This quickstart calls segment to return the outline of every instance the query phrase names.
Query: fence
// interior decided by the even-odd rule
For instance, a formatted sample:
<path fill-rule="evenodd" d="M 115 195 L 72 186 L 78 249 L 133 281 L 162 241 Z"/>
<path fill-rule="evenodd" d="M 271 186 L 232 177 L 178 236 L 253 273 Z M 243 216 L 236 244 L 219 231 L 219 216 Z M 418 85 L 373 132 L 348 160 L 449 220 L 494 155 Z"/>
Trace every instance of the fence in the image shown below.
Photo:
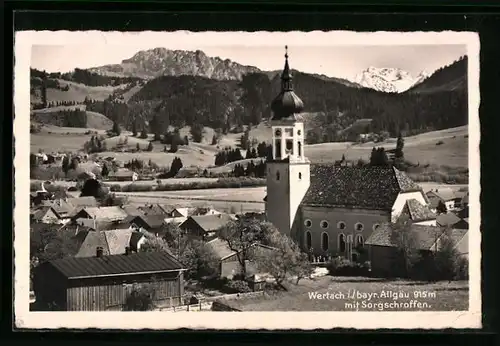
<path fill-rule="evenodd" d="M 184 305 L 183 305 L 175 307 L 158 308 L 155 310 L 159 311 L 178 312 L 192 312 L 207 311 L 211 311 L 212 303 L 213 302 L 200 302 L 196 304 Z"/>

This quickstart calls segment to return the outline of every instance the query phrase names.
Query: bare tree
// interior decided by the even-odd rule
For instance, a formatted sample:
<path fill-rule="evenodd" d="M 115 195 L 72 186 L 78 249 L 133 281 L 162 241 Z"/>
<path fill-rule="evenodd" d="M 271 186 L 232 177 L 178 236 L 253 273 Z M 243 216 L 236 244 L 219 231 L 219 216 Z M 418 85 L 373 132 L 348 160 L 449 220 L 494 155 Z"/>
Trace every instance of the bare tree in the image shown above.
<path fill-rule="evenodd" d="M 391 229 L 391 242 L 396 245 L 398 252 L 401 257 L 403 273 L 408 276 L 411 272 L 413 266 L 419 258 L 419 254 L 416 237 L 412 230 L 412 223 L 408 216 L 400 216 L 396 222 L 390 225 Z"/>
<path fill-rule="evenodd" d="M 255 218 L 240 217 L 238 220 L 231 221 L 219 229 L 219 238 L 227 242 L 229 248 L 236 253 L 237 259 L 242 269 L 242 273 L 243 277 L 246 277 L 246 262 L 252 259 L 252 253 L 250 250 L 255 243 L 259 243 L 265 240 L 267 235 L 266 234 L 268 230 L 268 225 Z"/>

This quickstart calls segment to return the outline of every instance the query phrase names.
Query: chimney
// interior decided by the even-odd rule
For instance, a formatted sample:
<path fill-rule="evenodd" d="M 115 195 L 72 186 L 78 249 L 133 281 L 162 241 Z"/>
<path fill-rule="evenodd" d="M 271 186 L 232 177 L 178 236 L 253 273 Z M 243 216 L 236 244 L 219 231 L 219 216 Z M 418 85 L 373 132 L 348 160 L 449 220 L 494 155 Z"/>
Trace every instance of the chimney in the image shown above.
<path fill-rule="evenodd" d="M 125 255 L 129 255 L 131 252 L 130 246 L 129 248 L 128 245 L 125 249 Z"/>
<path fill-rule="evenodd" d="M 103 256 L 103 248 L 101 247 L 97 247 L 96 250 L 96 257 L 100 257 L 99 258 Z"/>

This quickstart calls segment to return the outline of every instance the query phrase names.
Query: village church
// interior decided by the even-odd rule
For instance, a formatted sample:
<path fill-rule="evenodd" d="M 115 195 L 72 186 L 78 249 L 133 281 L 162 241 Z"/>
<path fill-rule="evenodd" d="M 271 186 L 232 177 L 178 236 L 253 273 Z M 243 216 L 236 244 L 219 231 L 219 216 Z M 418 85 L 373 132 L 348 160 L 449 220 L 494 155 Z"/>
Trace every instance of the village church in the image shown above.
<path fill-rule="evenodd" d="M 344 256 L 355 261 L 359 253 L 356 249 L 362 248 L 366 239 L 384 223 L 395 222 L 404 212 L 416 224 L 436 226 L 436 216 L 428 207 L 429 202 L 421 187 L 416 184 L 404 173 L 393 167 L 338 167 L 333 164 L 311 164 L 306 155 L 304 119 L 301 113 L 304 108 L 303 102 L 293 91 L 292 77 L 286 52 L 284 68 L 281 77 L 281 91 L 271 104 L 272 114 L 271 120 L 272 134 L 272 158 L 267 163 L 267 193 L 265 206 L 267 219 L 275 225 L 280 232 L 289 236 L 299 243 L 303 250 L 315 256 Z"/>

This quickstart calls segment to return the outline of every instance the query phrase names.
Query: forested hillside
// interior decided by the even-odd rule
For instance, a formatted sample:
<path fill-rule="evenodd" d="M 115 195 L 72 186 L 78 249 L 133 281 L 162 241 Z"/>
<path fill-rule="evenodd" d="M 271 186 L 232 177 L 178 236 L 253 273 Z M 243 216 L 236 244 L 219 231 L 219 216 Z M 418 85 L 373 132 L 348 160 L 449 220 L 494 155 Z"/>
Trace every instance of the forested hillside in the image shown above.
<path fill-rule="evenodd" d="M 467 59 L 463 58 L 449 66 L 442 68 L 420 84 L 401 94 L 389 94 L 365 88 L 352 87 L 334 79 L 329 79 L 294 71 L 294 89 L 305 103 L 305 112 L 324 114 L 315 120 L 317 127 L 308 130 L 308 143 L 314 143 L 346 140 L 343 130 L 361 119 L 373 119 L 366 130 L 372 132 L 387 132 L 394 137 L 401 131 L 411 134 L 454 127 L 467 124 Z M 131 129 L 134 123 L 137 129 L 147 129 L 156 133 L 164 133 L 169 125 L 179 127 L 197 124 L 221 129 L 223 133 L 239 128 L 243 125 L 257 124 L 271 116 L 269 107 L 273 97 L 278 94 L 280 87 L 279 74 L 274 74 L 271 80 L 268 73 L 251 73 L 242 76 L 242 80 L 219 80 L 198 76 L 162 76 L 149 81 L 127 101 L 116 92 L 103 101 L 86 99 L 87 110 L 101 113 L 126 128 Z M 94 84 L 104 83 L 109 78 L 114 81 L 117 77 L 96 77 L 94 73 L 74 72 L 71 78 Z M 125 79 L 119 81 L 128 85 L 121 92 L 137 86 L 140 81 Z M 41 77 L 34 73 L 32 77 Z"/>

